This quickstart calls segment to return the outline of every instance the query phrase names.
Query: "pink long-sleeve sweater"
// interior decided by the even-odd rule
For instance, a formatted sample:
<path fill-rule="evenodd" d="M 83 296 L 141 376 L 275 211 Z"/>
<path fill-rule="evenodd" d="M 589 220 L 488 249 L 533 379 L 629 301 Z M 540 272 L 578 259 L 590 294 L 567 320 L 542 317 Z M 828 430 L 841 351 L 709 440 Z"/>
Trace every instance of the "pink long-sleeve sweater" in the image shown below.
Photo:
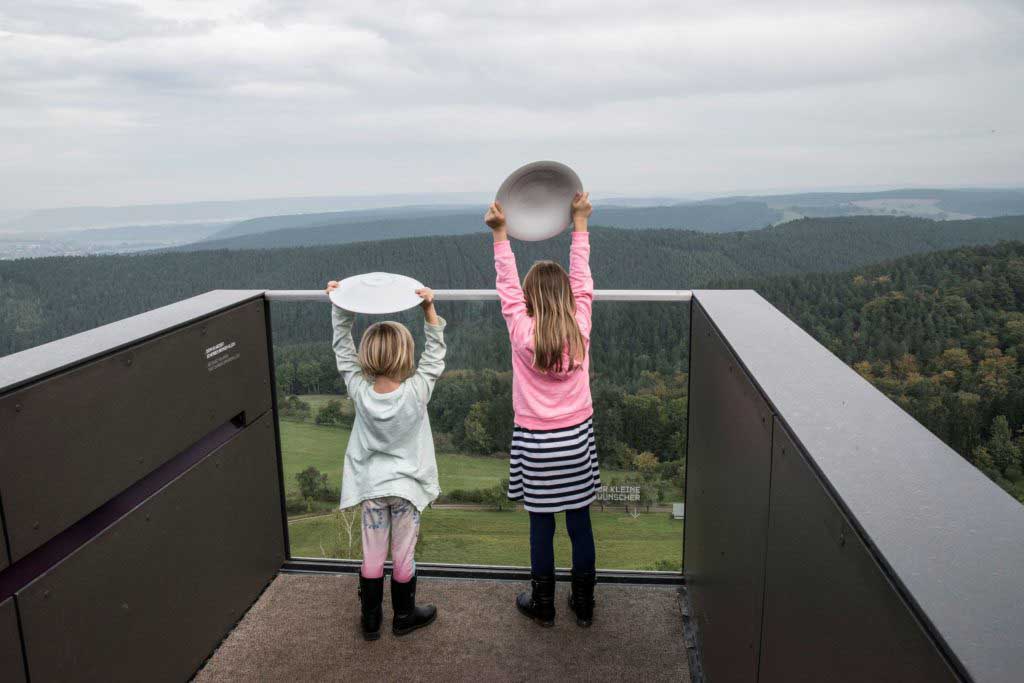
<path fill-rule="evenodd" d="M 591 316 L 593 296 L 593 281 L 589 265 L 590 242 L 588 232 L 573 232 L 570 250 L 570 267 L 569 276 L 576 307 L 575 316 L 585 341 L 586 353 L 583 362 L 571 371 L 555 372 L 542 372 L 534 368 L 534 319 L 528 315 L 514 254 L 507 240 L 494 243 L 496 283 L 502 310 L 509 331 L 512 350 L 513 384 L 513 406 L 516 424 L 527 429 L 536 430 L 558 429 L 582 423 L 593 414 L 589 377 Z"/>

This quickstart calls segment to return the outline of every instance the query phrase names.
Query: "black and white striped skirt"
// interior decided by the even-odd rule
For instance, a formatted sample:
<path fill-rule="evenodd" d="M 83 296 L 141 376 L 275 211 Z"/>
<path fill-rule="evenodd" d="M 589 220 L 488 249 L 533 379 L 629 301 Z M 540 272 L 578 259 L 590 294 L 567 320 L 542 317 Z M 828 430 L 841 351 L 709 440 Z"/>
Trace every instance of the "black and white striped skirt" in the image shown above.
<path fill-rule="evenodd" d="M 531 430 L 515 425 L 510 452 L 510 470 L 508 494 L 509 499 L 523 501 L 525 509 L 531 512 L 557 512 L 585 507 L 593 502 L 601 481 L 591 417 L 579 425 L 551 430 Z"/>

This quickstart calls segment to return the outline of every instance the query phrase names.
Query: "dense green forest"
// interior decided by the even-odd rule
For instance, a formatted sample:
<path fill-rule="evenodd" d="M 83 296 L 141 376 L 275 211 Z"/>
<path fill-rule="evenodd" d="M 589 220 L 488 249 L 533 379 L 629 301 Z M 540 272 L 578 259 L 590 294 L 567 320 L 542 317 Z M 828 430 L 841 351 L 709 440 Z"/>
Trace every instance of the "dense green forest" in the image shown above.
<path fill-rule="evenodd" d="M 362 272 L 385 270 L 407 274 L 435 288 L 494 287 L 490 241 L 483 228 L 475 235 L 415 238 L 334 246 L 283 249 L 43 258 L 0 262 L 0 354 L 6 354 L 164 305 L 213 288 L 319 288 L 329 279 Z M 761 230 L 715 234 L 668 230 L 635 231 L 594 229 L 592 265 L 598 288 L 696 288 L 717 280 L 824 271 L 838 271 L 899 256 L 961 246 L 1024 238 L 1024 216 L 939 222 L 921 219 L 862 216 L 826 219 L 804 219 Z M 680 344 L 678 318 L 664 315 L 666 304 L 623 307 L 622 327 L 605 325 L 609 333 L 594 341 L 610 349 L 656 356 L 665 352 L 665 339 Z M 324 341 L 327 337 L 323 306 L 315 305 L 275 305 L 275 330 L 281 342 Z M 537 258 L 567 258 L 567 236 L 539 243 L 516 243 L 516 250 L 523 270 Z M 443 314 L 452 322 L 495 321 L 497 308 L 492 304 L 448 306 Z M 480 339 L 487 338 L 463 324 L 463 333 Z M 655 330 L 642 336 L 633 332 L 653 325 Z"/>
<path fill-rule="evenodd" d="M 922 254 L 845 272 L 715 282 L 716 286 L 754 288 L 1015 497 L 1024 502 L 1024 269 L 1024 244 L 1018 242 Z M 593 389 L 602 463 L 621 469 L 635 468 L 648 454 L 668 468 L 685 456 L 685 347 L 674 357 L 634 359 L 629 373 L 608 355 L 617 344 L 595 345 Z M 454 448 L 476 453 L 502 449 L 512 420 L 507 374 L 485 369 L 508 367 L 502 328 L 476 329 L 481 338 L 493 334 L 491 342 L 480 346 L 496 350 L 494 356 L 457 354 L 445 381 L 440 384 L 430 411 L 439 430 L 451 436 Z M 330 351 L 325 344 L 280 345 L 277 366 L 279 384 L 284 390 L 304 393 L 338 389 Z M 603 304 L 595 308 L 595 330 L 605 330 L 629 322 L 615 317 L 615 305 Z M 648 321 L 642 328 L 671 348 L 672 334 Z"/>

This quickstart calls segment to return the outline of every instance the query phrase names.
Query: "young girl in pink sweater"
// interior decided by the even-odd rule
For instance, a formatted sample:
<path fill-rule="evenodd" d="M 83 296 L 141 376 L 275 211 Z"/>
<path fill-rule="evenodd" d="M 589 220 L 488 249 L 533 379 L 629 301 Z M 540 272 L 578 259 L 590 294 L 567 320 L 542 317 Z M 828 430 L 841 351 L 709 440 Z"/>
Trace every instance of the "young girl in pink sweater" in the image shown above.
<path fill-rule="evenodd" d="M 593 281 L 590 273 L 588 219 L 592 211 L 588 193 L 577 193 L 572 204 L 573 226 L 569 274 L 557 262 L 541 261 L 532 265 L 521 287 L 516 262 L 508 239 L 503 209 L 497 201 L 490 206 L 484 220 L 493 233 L 497 288 L 512 347 L 514 428 L 510 453 L 509 498 L 522 501 L 530 516 L 532 591 L 517 596 L 517 609 L 545 627 L 554 625 L 555 571 L 553 545 L 556 512 L 564 512 L 572 547 L 572 590 L 568 601 L 580 626 L 590 626 L 593 617 L 595 574 L 595 548 L 589 513 L 600 479 L 592 422 L 593 410 L 589 382 L 590 342 Z"/>

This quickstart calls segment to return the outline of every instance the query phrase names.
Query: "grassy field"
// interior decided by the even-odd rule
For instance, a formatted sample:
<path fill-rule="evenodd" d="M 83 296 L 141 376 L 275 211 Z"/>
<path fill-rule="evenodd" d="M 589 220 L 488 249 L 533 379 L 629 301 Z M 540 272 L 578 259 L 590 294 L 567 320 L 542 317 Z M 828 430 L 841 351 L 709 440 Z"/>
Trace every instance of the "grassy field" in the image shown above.
<path fill-rule="evenodd" d="M 342 405 L 342 413 L 346 415 L 352 415 L 354 411 L 351 400 L 343 396 L 331 394 L 307 394 L 297 397 L 310 405 L 313 417 L 328 401 L 335 400 L 340 401 Z"/>
<path fill-rule="evenodd" d="M 311 465 L 328 475 L 329 487 L 340 488 L 343 459 L 349 436 L 349 430 L 344 428 L 281 420 L 281 431 L 283 462 L 286 491 L 297 492 L 296 474 Z M 508 477 L 508 460 L 501 458 L 477 456 L 449 453 L 436 453 L 441 489 L 448 492 L 458 489 L 469 490 L 493 487 L 500 479 Z M 612 479 L 625 477 L 627 473 L 613 470 L 602 470 L 602 479 L 608 484 Z M 671 500 L 682 500 L 682 488 L 677 488 L 673 493 Z M 302 396 L 303 400 L 315 399 L 319 397 Z M 324 402 L 331 397 L 322 397 Z"/>
<path fill-rule="evenodd" d="M 310 465 L 327 474 L 329 486 L 336 488 L 340 487 L 344 453 L 348 443 L 349 431 L 342 428 L 281 420 L 280 424 L 282 447 L 282 458 L 286 492 L 298 492 L 295 475 Z"/>
<path fill-rule="evenodd" d="M 418 561 L 521 566 L 529 564 L 528 516 L 525 512 L 446 509 L 433 509 L 423 512 L 421 538 L 416 554 Z M 598 566 L 602 568 L 680 570 L 683 521 L 671 519 L 667 513 L 642 514 L 635 518 L 620 511 L 602 512 L 593 510 L 592 517 L 597 549 Z M 292 555 L 310 557 L 360 557 L 359 535 L 360 529 L 358 518 L 353 526 L 354 543 L 350 553 L 345 529 L 336 514 L 291 521 L 289 527 Z M 556 535 L 556 564 L 560 567 L 571 566 L 571 550 L 563 522 L 559 517 Z"/>
<path fill-rule="evenodd" d="M 344 454 L 349 436 L 349 429 L 281 420 L 281 431 L 283 462 L 286 490 L 290 492 L 298 491 L 295 475 L 310 465 L 327 474 L 329 485 L 333 488 L 340 487 Z M 439 452 L 436 456 L 440 481 L 444 490 L 488 488 L 497 484 L 500 479 L 508 477 L 508 461 L 500 458 L 480 457 Z"/>
<path fill-rule="evenodd" d="M 422 561 L 504 565 L 524 565 L 529 563 L 528 534 L 528 516 L 525 512 L 460 509 L 431 509 L 424 514 L 417 558 Z M 598 545 L 598 565 L 605 568 L 654 569 L 678 569 L 681 555 L 682 521 L 671 520 L 667 513 L 642 514 L 635 518 L 621 510 L 602 512 L 596 509 L 593 513 L 594 530 Z M 286 491 L 298 492 L 295 474 L 311 465 L 328 475 L 328 483 L 333 488 L 340 487 L 343 459 L 350 432 L 344 428 L 283 420 L 280 424 Z M 294 520 L 289 525 L 292 556 L 360 557 L 358 519 L 353 526 L 354 544 L 350 552 L 344 525 L 336 514 Z M 444 491 L 488 488 L 509 475 L 506 459 L 438 452 L 437 457 L 441 485 Z M 570 541 L 561 527 L 556 536 L 556 560 L 559 566 L 570 566 Z M 321 501 L 314 504 L 312 511 L 330 511 L 337 503 Z M 607 481 L 625 473 L 607 470 L 602 477 Z"/>

